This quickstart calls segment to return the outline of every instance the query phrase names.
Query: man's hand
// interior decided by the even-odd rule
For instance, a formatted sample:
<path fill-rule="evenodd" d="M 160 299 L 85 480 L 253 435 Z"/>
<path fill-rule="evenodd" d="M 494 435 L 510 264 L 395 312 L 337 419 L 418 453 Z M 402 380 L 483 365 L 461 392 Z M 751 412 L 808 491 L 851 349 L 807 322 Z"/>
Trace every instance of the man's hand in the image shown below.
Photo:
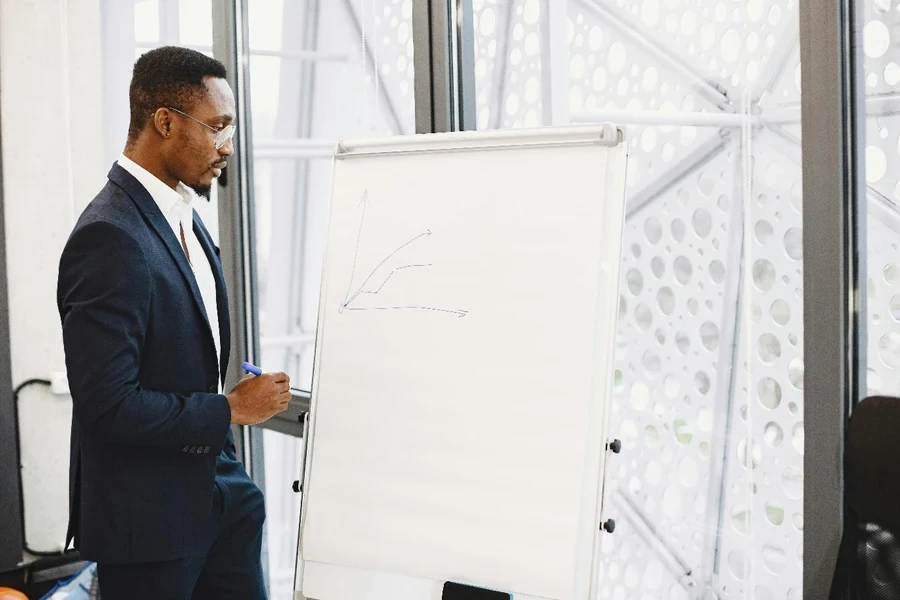
<path fill-rule="evenodd" d="M 264 373 L 258 376 L 249 374 L 242 378 L 234 388 L 226 396 L 231 409 L 231 423 L 241 425 L 253 425 L 266 421 L 276 414 L 286 410 L 291 397 L 290 390 L 290 378 L 284 373 Z"/>

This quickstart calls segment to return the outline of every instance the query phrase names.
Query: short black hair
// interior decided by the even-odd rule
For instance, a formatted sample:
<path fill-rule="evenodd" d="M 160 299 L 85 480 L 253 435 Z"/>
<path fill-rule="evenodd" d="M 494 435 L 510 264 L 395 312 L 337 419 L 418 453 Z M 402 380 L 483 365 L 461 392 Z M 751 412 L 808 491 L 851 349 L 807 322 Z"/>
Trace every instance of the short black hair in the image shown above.
<path fill-rule="evenodd" d="M 143 129 L 154 112 L 162 107 L 173 107 L 188 112 L 206 90 L 203 82 L 206 77 L 226 78 L 227 73 L 223 64 L 217 60 L 191 49 L 173 46 L 164 46 L 144 53 L 135 63 L 129 93 L 131 115 L 128 136 L 128 141 L 133 141 Z"/>

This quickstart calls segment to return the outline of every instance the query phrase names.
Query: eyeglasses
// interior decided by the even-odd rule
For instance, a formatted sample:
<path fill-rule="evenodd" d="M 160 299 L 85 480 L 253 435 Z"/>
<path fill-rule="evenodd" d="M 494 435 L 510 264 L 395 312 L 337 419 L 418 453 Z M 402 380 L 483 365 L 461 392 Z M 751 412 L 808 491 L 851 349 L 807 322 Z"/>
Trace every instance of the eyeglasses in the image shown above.
<path fill-rule="evenodd" d="M 218 150 L 232 139 L 236 130 L 236 126 L 232 124 L 219 128 L 211 126 L 199 120 L 184 112 L 173 107 L 168 107 L 168 109 L 178 113 L 192 120 L 217 133 L 218 134 L 215 140 L 215 149 Z"/>

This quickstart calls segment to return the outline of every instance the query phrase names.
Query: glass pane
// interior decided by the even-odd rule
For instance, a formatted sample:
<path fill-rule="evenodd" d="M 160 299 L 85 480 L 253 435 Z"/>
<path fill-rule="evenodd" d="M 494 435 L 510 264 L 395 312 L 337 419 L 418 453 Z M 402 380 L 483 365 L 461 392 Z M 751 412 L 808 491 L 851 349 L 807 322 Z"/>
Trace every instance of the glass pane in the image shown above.
<path fill-rule="evenodd" d="M 180 43 L 192 47 L 201 51 L 210 50 L 210 56 L 213 41 L 212 22 L 212 0 L 179 0 L 178 6 L 179 10 L 179 21 Z"/>
<path fill-rule="evenodd" d="M 159 0 L 140 0 L 134 3 L 134 18 L 135 40 L 140 43 L 152 43 L 158 41 L 160 37 Z"/>
<path fill-rule="evenodd" d="M 900 319 L 900 259 L 898 253 L 900 242 L 900 158 L 898 154 L 898 136 L 900 129 L 897 107 L 900 78 L 900 51 L 897 46 L 899 32 L 897 7 L 890 1 L 868 0 L 864 3 L 863 24 L 863 43 L 866 103 L 865 138 L 865 164 L 867 223 L 867 254 L 868 288 L 866 321 L 868 341 L 868 395 L 900 396 L 900 335 L 897 324 Z"/>
<path fill-rule="evenodd" d="M 266 531 L 267 540 L 266 553 L 269 559 L 269 574 L 270 600 L 293 600 L 293 580 L 295 568 L 301 495 L 292 492 L 290 483 L 300 477 L 300 461 L 303 443 L 302 439 L 286 435 L 270 430 L 263 430 L 263 444 L 265 459 L 265 481 L 269 492 L 266 496 L 267 526 Z"/>
<path fill-rule="evenodd" d="M 319 292 L 331 182 L 331 155 L 339 138 L 415 133 L 412 37 L 412 0 L 379 0 L 326 2 L 322 0 L 262 0 L 249 3 L 251 103 L 254 156 L 254 215 L 261 364 L 267 371 L 283 370 L 291 375 L 294 387 L 310 389 Z M 269 548 L 271 599 L 291 598 L 299 516 L 299 496 L 285 496 L 285 483 L 298 477 L 299 442 L 268 431 L 264 433 Z"/>
<path fill-rule="evenodd" d="M 480 129 L 610 121 L 627 128 L 630 158 L 610 436 L 622 438 L 625 450 L 608 463 L 607 515 L 618 520 L 616 534 L 603 538 L 600 598 L 689 598 L 701 594 L 733 598 L 799 598 L 802 590 L 803 340 L 800 111 L 797 3 L 790 0 L 754 0 L 744 3 L 696 3 L 681 1 L 567 2 L 558 14 L 543 11 L 560 5 L 532 0 L 475 0 L 477 122 Z"/>

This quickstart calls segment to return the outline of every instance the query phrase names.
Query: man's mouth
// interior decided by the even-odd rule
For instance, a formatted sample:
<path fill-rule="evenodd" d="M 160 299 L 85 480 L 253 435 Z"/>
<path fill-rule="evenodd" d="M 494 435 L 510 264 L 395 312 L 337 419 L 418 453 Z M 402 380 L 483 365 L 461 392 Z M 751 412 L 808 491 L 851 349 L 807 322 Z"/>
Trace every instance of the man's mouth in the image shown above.
<path fill-rule="evenodd" d="M 214 164 L 211 168 L 212 171 L 216 177 L 220 176 L 223 169 L 227 166 L 227 162 L 223 162 Z"/>

